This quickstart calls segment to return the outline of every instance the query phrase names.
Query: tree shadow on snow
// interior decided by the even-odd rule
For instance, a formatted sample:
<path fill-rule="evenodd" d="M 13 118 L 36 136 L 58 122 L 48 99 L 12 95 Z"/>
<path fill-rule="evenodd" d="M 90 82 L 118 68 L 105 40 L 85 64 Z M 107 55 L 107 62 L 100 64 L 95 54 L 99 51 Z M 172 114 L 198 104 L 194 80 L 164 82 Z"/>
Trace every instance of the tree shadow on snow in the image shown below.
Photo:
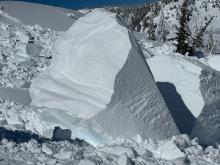
<path fill-rule="evenodd" d="M 174 120 L 176 125 L 181 133 L 184 133 L 190 135 L 192 130 L 193 130 L 196 120 L 197 120 L 192 114 L 186 106 L 183 101 L 181 97 L 178 92 L 177 92 L 175 87 L 172 83 L 166 82 L 158 82 L 156 83 L 169 110 Z"/>

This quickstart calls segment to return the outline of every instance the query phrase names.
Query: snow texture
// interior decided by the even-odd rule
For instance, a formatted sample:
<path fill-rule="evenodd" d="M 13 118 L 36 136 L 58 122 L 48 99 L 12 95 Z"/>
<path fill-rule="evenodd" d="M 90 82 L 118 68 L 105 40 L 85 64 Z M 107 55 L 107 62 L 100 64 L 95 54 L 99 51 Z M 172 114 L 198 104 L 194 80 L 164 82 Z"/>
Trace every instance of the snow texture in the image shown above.
<path fill-rule="evenodd" d="M 55 54 L 49 69 L 43 73 L 32 82 L 30 90 L 30 94 L 32 99 L 32 105 L 41 108 L 43 116 L 41 117 L 48 123 L 58 123 L 63 127 L 71 129 L 74 135 L 78 137 L 83 138 L 94 144 L 94 139 L 100 143 L 104 142 L 98 140 L 102 134 L 106 134 L 115 139 L 119 137 L 135 138 L 139 135 L 144 138 L 149 137 L 160 139 L 164 139 L 179 133 L 177 129 L 166 105 L 158 90 L 149 68 L 135 38 L 132 33 L 118 23 L 114 15 L 103 10 L 96 9 L 84 17 L 80 18 L 56 43 L 54 49 Z M 83 127 L 84 132 L 72 124 L 78 120 L 77 123 Z M 93 131 L 97 133 L 93 138 L 89 137 Z"/>
<path fill-rule="evenodd" d="M 201 144 L 205 144 L 206 145 L 220 143 L 220 86 L 219 88 L 220 80 L 220 72 L 210 72 L 203 70 L 201 76 L 200 75 L 201 81 L 200 83 L 201 87 L 201 91 L 206 104 L 205 105 L 201 113 L 198 118 L 198 122 L 195 124 L 195 128 L 193 130 L 192 134 L 195 138 L 195 136 L 199 138 Z"/>
<path fill-rule="evenodd" d="M 219 152 L 220 150 L 219 146 L 215 148 L 211 146 L 203 148 L 199 145 L 197 139 L 189 140 L 189 142 L 185 135 L 176 136 L 171 139 L 164 141 L 158 141 L 150 139 L 143 141 L 143 143 L 137 143 L 133 141 L 125 140 L 118 141 L 113 144 L 104 145 L 98 147 L 94 147 L 80 140 L 75 139 L 70 142 L 66 141 L 60 142 L 56 142 L 46 139 L 40 143 L 35 139 L 20 143 L 5 139 L 1 140 L 0 147 L 0 156 L 1 164 L 19 165 L 28 164 L 48 164 L 50 165 L 57 164 L 92 165 L 101 164 L 105 165 L 109 164 L 114 165 L 160 165 L 158 164 L 175 165 L 197 164 L 206 165 L 218 165 L 220 162 Z M 186 142 L 188 146 L 185 146 Z"/>

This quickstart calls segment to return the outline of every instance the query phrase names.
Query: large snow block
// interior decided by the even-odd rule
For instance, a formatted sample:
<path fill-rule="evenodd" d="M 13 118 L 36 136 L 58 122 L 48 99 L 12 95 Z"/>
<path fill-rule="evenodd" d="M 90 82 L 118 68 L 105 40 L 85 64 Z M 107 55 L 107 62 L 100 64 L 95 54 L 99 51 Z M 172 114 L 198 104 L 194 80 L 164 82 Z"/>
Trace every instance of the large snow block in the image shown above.
<path fill-rule="evenodd" d="M 96 135 L 101 130 L 101 134 L 105 133 L 110 137 L 116 138 L 118 137 L 135 138 L 138 134 L 145 138 L 149 137 L 159 139 L 167 138 L 179 133 L 170 113 L 159 91 L 141 50 L 132 32 L 129 32 L 127 28 L 119 24 L 114 14 L 101 10 L 95 10 L 76 21 L 73 25 L 56 43 L 54 49 L 55 54 L 51 64 L 48 69 L 32 82 L 30 90 L 33 105 L 43 109 L 47 109 L 44 118 L 48 120 L 52 118 L 54 123 L 58 123 L 62 127 L 71 129 L 72 132 L 80 138 L 86 138 L 91 130 L 97 131 Z M 71 123 L 77 119 L 77 124 L 82 123 L 84 129 L 89 128 L 83 136 L 82 130 L 76 133 L 75 124 L 71 128 Z M 65 114 L 62 118 L 63 111 Z M 59 114 L 57 117 L 54 113 Z"/>

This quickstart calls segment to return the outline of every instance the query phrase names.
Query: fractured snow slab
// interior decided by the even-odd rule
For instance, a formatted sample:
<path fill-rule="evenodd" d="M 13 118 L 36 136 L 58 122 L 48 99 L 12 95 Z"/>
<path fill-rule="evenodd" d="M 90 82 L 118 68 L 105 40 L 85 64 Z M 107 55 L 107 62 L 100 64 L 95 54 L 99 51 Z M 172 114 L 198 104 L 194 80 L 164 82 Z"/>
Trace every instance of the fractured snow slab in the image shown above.
<path fill-rule="evenodd" d="M 97 11 L 82 18 L 71 27 L 55 44 L 55 50 L 56 54 L 48 70 L 36 79 L 32 84 L 30 92 L 33 99 L 32 105 L 40 107 L 47 106 L 45 107 L 61 109 L 69 112 L 74 116 L 86 119 L 90 118 L 103 110 L 110 101 L 114 90 L 115 77 L 126 61 L 129 52 L 131 48 L 131 44 L 128 35 L 127 29 L 119 25 L 114 19 L 114 14 L 110 15 L 101 11 Z M 38 92 L 41 96 L 39 98 Z"/>
<path fill-rule="evenodd" d="M 135 138 L 139 135 L 144 138 L 150 137 L 160 139 L 167 138 L 179 133 L 166 105 L 158 90 L 149 68 L 145 60 L 142 52 L 132 32 L 129 31 L 118 23 L 114 14 L 101 10 L 97 9 L 76 21 L 73 25 L 56 43 L 54 49 L 55 54 L 49 69 L 43 73 L 31 83 L 30 94 L 32 98 L 32 105 L 41 108 L 42 118 L 48 125 L 58 124 L 62 127 L 71 129 L 76 136 L 85 139 L 91 143 L 95 143 L 90 139 L 97 140 L 97 135 L 108 134 L 108 136 L 114 138 L 120 137 Z M 79 129 L 82 125 L 83 129 Z"/>

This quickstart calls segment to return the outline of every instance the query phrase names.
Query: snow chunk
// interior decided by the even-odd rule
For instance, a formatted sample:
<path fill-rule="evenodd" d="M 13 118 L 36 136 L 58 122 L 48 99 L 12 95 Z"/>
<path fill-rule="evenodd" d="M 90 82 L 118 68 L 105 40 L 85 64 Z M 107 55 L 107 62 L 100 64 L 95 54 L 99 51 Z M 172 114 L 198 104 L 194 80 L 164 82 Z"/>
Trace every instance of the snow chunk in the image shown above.
<path fill-rule="evenodd" d="M 114 90 L 114 86 L 115 76 L 122 67 L 126 60 L 130 49 L 131 49 L 131 44 L 128 37 L 127 29 L 119 25 L 115 19 L 114 15 L 97 10 L 82 18 L 73 25 L 55 44 L 55 50 L 56 54 L 48 71 L 41 75 L 32 83 L 30 92 L 32 99 L 32 105 L 40 107 L 46 106 L 46 107 L 64 110 L 69 112 L 74 116 L 86 119 L 90 118 L 103 110 L 110 101 Z M 39 98 L 39 93 L 43 94 Z"/>
<path fill-rule="evenodd" d="M 53 156 L 56 157 L 56 158 L 61 160 L 70 159 L 72 155 L 72 152 L 68 150 L 65 149 L 67 148 L 63 148 L 55 155 Z"/>
<path fill-rule="evenodd" d="M 43 143 L 42 150 L 43 152 L 49 155 L 53 154 L 52 150 L 44 144 Z"/>
<path fill-rule="evenodd" d="M 30 90 L 30 94 L 32 98 L 32 105 L 41 108 L 42 122 L 46 123 L 48 129 L 58 125 L 64 128 L 72 129 L 72 137 L 77 137 L 82 138 L 95 145 L 105 143 L 113 138 L 124 137 L 134 139 L 139 135 L 144 138 L 150 137 L 158 139 L 164 139 L 179 133 L 168 109 L 157 87 L 141 50 L 133 33 L 118 23 L 115 14 L 109 13 L 103 10 L 97 9 L 80 19 L 55 43 L 53 60 L 48 70 L 43 73 L 32 82 Z"/>
<path fill-rule="evenodd" d="M 185 155 L 178 147 L 173 140 L 163 140 L 158 142 L 150 139 L 146 139 L 144 143 L 144 147 L 148 150 L 153 153 L 154 157 L 162 159 L 171 160 L 178 159 L 176 158 L 181 158 L 185 157 Z"/>

